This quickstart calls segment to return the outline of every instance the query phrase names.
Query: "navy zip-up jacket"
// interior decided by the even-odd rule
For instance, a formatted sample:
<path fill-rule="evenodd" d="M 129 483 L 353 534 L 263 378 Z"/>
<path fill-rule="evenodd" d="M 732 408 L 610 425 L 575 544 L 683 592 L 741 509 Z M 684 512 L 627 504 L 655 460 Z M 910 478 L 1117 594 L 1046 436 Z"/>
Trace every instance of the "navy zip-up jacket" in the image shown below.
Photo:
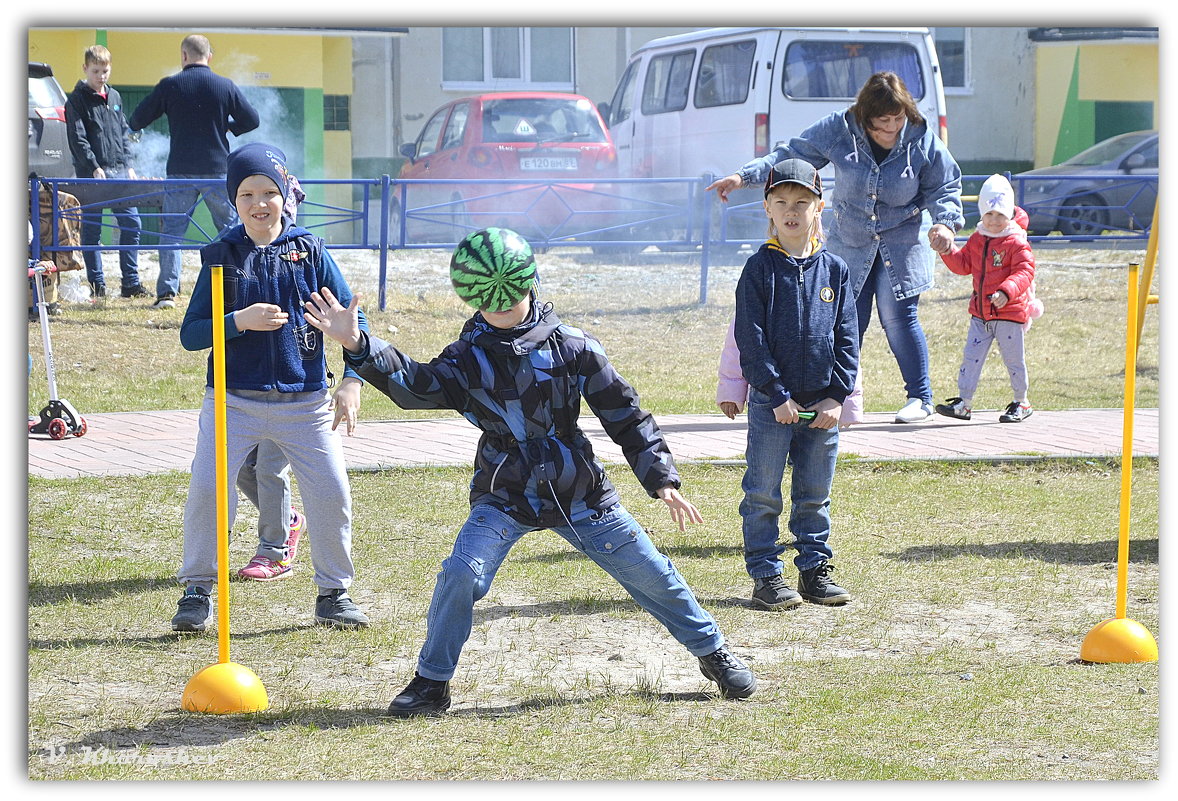
<path fill-rule="evenodd" d="M 459 338 L 428 363 L 419 363 L 376 336 L 364 335 L 360 354 L 344 354 L 364 379 L 403 408 L 444 408 L 456 410 L 481 431 L 470 490 L 470 505 L 489 504 L 523 523 L 541 528 L 576 522 L 619 503 L 619 496 L 578 423 L 581 399 L 585 400 L 613 441 L 618 444 L 644 489 L 654 498 L 660 488 L 681 486 L 671 453 L 652 415 L 640 408 L 636 391 L 614 370 L 598 340 L 580 329 L 561 323 L 548 304 L 542 307 L 533 299 L 532 317 L 516 329 L 501 331 L 489 325 L 476 313 L 465 325 Z"/>
<path fill-rule="evenodd" d="M 858 366 L 858 328 L 855 302 L 850 287 L 847 262 L 823 248 L 803 259 L 794 259 L 774 241 L 768 241 L 748 259 L 736 286 L 735 336 L 744 377 L 751 386 L 768 396 L 774 408 L 792 398 L 799 406 L 808 406 L 827 397 L 842 403 L 852 391 Z"/>
<path fill-rule="evenodd" d="M 257 128 L 260 123 L 259 114 L 232 81 L 215 73 L 206 64 L 189 64 L 180 73 L 163 78 L 138 105 L 130 117 L 130 128 L 141 131 L 162 115 L 166 115 L 171 139 L 166 171 L 168 175 L 224 176 L 229 152 L 228 133 L 240 136 Z"/>
<path fill-rule="evenodd" d="M 125 116 L 121 96 L 117 90 L 108 85 L 106 96 L 100 95 L 83 80 L 79 80 L 67 99 L 65 110 L 67 125 L 67 136 L 77 177 L 92 178 L 97 168 L 123 170 L 132 166 L 130 134 L 131 129 Z"/>
<path fill-rule="evenodd" d="M 219 239 L 201 249 L 202 265 L 180 331 L 181 344 L 190 352 L 212 347 L 212 311 L 211 274 L 208 265 L 222 265 L 225 300 L 226 366 L 226 389 L 296 392 L 321 390 L 330 386 L 322 333 L 306 321 L 304 305 L 313 292 L 326 287 L 346 306 L 352 299 L 352 291 L 320 238 L 288 221 L 285 229 L 270 245 L 258 246 L 247 235 L 242 224 L 232 227 Z M 261 302 L 279 305 L 290 316 L 287 323 L 275 331 L 238 331 L 232 312 Z M 213 386 L 211 353 L 207 373 L 207 385 Z M 360 329 L 367 330 L 367 319 L 360 311 Z M 345 365 L 344 375 L 359 378 L 355 371 Z"/>

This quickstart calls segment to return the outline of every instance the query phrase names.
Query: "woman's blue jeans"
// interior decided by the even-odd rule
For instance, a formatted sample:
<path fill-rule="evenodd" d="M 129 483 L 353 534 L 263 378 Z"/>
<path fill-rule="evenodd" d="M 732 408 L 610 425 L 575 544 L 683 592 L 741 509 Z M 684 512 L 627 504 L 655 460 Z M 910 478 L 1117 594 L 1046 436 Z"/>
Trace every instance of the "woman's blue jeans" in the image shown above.
<path fill-rule="evenodd" d="M 932 394 L 928 351 L 926 337 L 918 318 L 919 295 L 898 300 L 891 287 L 888 273 L 878 255 L 856 301 L 859 329 L 860 346 L 871 319 L 873 299 L 877 308 L 879 319 L 904 381 L 907 398 L 919 398 L 928 403 L 932 403 Z"/>
<path fill-rule="evenodd" d="M 697 657 L 711 654 L 725 643 L 714 618 L 700 604 L 668 557 L 658 551 L 644 530 L 620 503 L 610 509 L 553 530 L 619 582 L 633 599 L 667 628 L 671 635 Z M 490 506 L 476 505 L 458 534 L 451 555 L 443 561 L 428 612 L 426 641 L 420 652 L 417 671 L 423 677 L 440 681 L 452 679 L 462 649 L 473 626 L 473 605 L 486 594 L 509 550 L 523 535 L 535 529 Z"/>
<path fill-rule="evenodd" d="M 834 555 L 828 543 L 831 526 L 829 507 L 837 454 L 838 427 L 826 430 L 809 427 L 811 421 L 783 424 L 776 421 L 769 396 L 752 388 L 748 404 L 747 467 L 742 483 L 744 496 L 739 508 L 742 519 L 746 568 L 751 578 L 761 578 L 783 573 L 781 557 L 787 546 L 779 541 L 780 531 L 779 520 L 783 510 L 782 482 L 787 463 L 791 465 L 791 507 L 788 524 L 796 553 L 794 563 L 800 571 L 813 568 L 831 559 Z"/>

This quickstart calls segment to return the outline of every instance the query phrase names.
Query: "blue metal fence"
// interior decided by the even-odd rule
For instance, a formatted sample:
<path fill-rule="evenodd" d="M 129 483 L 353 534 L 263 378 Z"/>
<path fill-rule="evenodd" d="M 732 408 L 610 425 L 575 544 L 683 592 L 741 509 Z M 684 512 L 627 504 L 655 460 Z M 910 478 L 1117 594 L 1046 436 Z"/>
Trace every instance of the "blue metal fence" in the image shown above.
<path fill-rule="evenodd" d="M 333 249 L 367 249 L 379 253 L 379 308 L 385 309 L 388 253 L 394 249 L 450 249 L 470 230 L 496 225 L 518 230 L 538 249 L 587 246 L 601 255 L 633 253 L 651 246 L 667 251 L 700 253 L 700 303 L 706 303 L 708 272 L 713 254 L 733 252 L 743 244 L 757 246 L 764 238 L 765 218 L 758 192 L 748 193 L 744 202 L 723 203 L 705 190 L 710 178 L 554 180 L 397 180 L 385 175 L 372 179 L 300 180 L 309 197 L 299 206 L 298 222 L 326 239 Z M 1031 241 L 1093 242 L 1115 236 L 1120 241 L 1146 241 L 1157 194 L 1157 176 L 1111 175 L 1092 176 L 1011 177 L 1020 204 L 1031 217 Z M 195 203 L 176 214 L 191 220 L 205 194 L 224 191 L 223 181 L 172 179 L 119 180 L 44 178 L 39 181 L 53 193 L 70 192 L 82 203 L 74 213 L 100 213 L 113 203 L 138 207 L 148 233 L 140 249 L 194 249 L 210 242 L 217 234 L 196 223 L 182 238 L 161 235 L 165 195 L 181 187 L 201 191 Z M 349 205 L 331 204 L 321 199 L 332 187 L 348 187 Z M 977 223 L 976 205 L 965 203 L 967 227 Z M 118 244 L 81 246 L 82 251 L 117 250 Z M 962 178 L 967 189 L 989 176 L 969 175 Z M 118 231 L 110 214 L 103 217 L 103 231 Z M 53 232 L 62 212 L 55 200 Z M 31 194 L 36 194 L 37 179 L 30 179 Z M 1060 228 L 1061 234 L 1039 235 Z"/>

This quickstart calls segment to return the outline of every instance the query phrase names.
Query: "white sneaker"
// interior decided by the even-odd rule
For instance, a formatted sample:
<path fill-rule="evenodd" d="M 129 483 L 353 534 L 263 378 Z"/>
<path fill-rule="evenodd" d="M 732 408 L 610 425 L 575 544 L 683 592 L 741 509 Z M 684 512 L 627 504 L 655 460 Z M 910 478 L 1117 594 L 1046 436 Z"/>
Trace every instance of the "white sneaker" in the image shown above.
<path fill-rule="evenodd" d="M 929 403 L 924 402 L 918 398 L 910 398 L 904 407 L 897 412 L 895 419 L 895 423 L 909 423 L 920 422 L 929 419 L 934 413 L 933 406 Z"/>

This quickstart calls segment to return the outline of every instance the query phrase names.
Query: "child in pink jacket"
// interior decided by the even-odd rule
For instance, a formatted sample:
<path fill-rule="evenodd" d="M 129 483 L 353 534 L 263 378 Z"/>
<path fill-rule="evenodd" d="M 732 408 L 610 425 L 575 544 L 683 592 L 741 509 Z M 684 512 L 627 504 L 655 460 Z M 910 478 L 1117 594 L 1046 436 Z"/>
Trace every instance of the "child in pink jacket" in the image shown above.
<path fill-rule="evenodd" d="M 729 323 L 719 362 L 716 401 L 721 411 L 730 419 L 743 412 L 747 401 L 749 385 L 745 380 L 741 369 L 739 350 L 735 341 L 734 329 L 735 317 Z M 843 403 L 840 418 L 839 427 L 844 429 L 854 423 L 862 422 L 863 416 L 861 378 L 862 371 L 857 371 L 853 392 Z"/>
<path fill-rule="evenodd" d="M 998 419 L 1005 423 L 1021 422 L 1034 413 L 1028 399 L 1028 381 L 1024 348 L 1024 335 L 1032 319 L 1042 314 L 1042 304 L 1034 295 L 1035 260 L 1025 232 L 1028 220 L 1026 212 L 1013 204 L 1014 190 L 1004 176 L 996 174 L 987 179 L 979 192 L 979 212 L 981 216 L 976 230 L 960 248 L 955 245 L 940 258 L 955 275 L 972 275 L 973 289 L 969 305 L 971 318 L 958 379 L 959 395 L 934 408 L 938 414 L 962 420 L 971 419 L 972 401 L 991 344 L 996 342 L 1008 371 L 1014 398 Z"/>

